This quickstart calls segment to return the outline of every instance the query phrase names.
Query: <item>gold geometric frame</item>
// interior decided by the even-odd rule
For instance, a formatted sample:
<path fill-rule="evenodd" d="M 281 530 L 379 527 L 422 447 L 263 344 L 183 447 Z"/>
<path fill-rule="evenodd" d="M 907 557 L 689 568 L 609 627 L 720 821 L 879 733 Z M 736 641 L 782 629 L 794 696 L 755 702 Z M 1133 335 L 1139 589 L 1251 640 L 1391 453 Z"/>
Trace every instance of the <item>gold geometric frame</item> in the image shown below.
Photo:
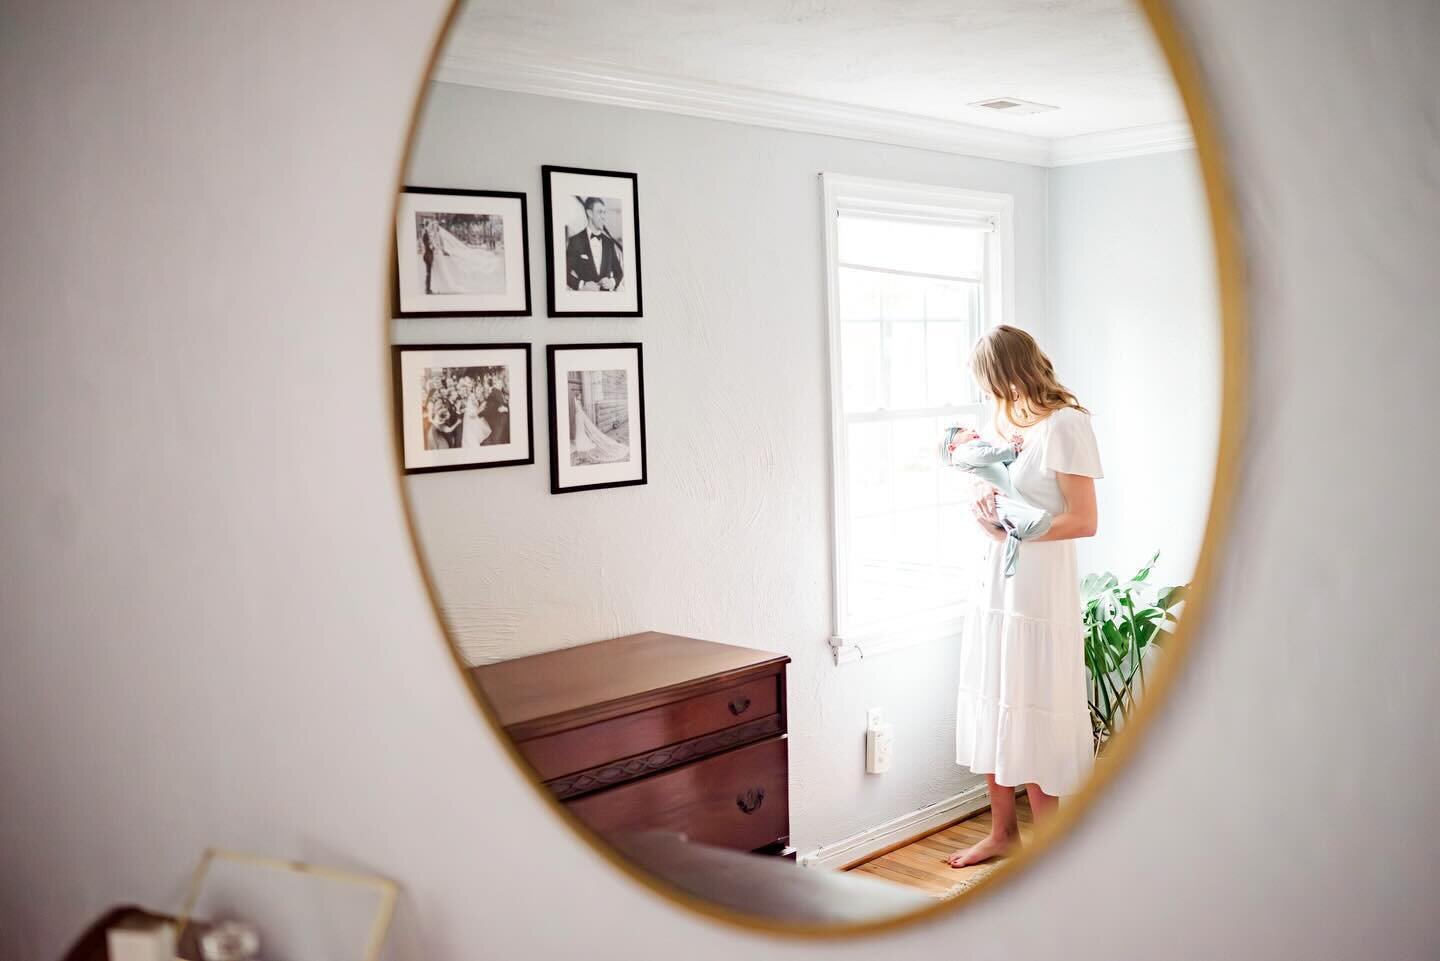
<path fill-rule="evenodd" d="M 393 451 L 395 477 L 406 516 L 407 529 L 440 636 L 486 722 L 541 804 L 546 806 L 612 866 L 662 898 L 742 931 L 820 939 L 882 933 L 922 921 L 934 920 L 975 903 L 1030 869 L 1086 815 L 1136 755 L 1188 660 L 1196 632 L 1209 614 L 1215 571 L 1229 527 L 1237 487 L 1246 403 L 1248 322 L 1246 313 L 1242 249 L 1219 128 L 1206 96 L 1202 74 L 1165 0 L 1137 0 L 1170 68 L 1190 121 L 1205 189 L 1212 232 L 1221 325 L 1221 399 L 1220 432 L 1209 514 L 1183 617 L 1155 671 L 1147 677 L 1147 696 L 1125 726 L 1107 745 L 1106 758 L 1079 793 L 1071 797 L 1018 854 L 1003 861 L 986 879 L 952 898 L 894 918 L 851 924 L 788 923 L 751 916 L 711 903 L 679 889 L 628 860 L 573 815 L 529 773 L 528 765 L 502 727 L 463 661 L 442 614 L 438 592 L 421 548 L 403 475 L 398 433 Z M 398 199 L 435 65 L 463 0 L 454 0 L 434 39 L 413 106 L 393 195 Z M 388 313 L 381 321 L 383 357 L 390 354 Z M 392 247 L 380 276 L 386 277 L 396 258 Z M 386 370 L 381 388 L 391 398 Z"/>
<path fill-rule="evenodd" d="M 361 961 L 376 961 L 387 932 L 398 896 L 398 885 L 389 879 L 300 862 L 220 849 L 212 848 L 204 852 L 192 875 L 183 906 L 176 919 L 175 943 L 178 949 L 185 929 L 192 915 L 211 864 L 217 859 L 264 869 L 310 876 L 338 882 L 374 888 L 380 892 L 380 902 L 370 928 L 370 934 Z"/>

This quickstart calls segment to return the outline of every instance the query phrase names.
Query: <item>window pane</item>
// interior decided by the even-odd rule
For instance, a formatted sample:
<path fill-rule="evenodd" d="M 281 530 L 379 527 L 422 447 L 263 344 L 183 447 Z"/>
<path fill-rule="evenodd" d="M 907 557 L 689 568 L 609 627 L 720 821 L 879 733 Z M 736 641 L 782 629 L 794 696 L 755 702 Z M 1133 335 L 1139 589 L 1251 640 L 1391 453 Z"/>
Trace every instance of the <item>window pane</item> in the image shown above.
<path fill-rule="evenodd" d="M 930 320 L 955 320 L 974 321 L 973 296 L 976 289 L 975 285 L 962 283 L 937 281 L 931 283 L 927 289 L 925 317 Z"/>
<path fill-rule="evenodd" d="M 883 285 L 889 276 L 869 271 L 841 268 L 838 273 L 840 316 L 843 320 L 877 320 L 881 315 L 880 297 Z"/>
<path fill-rule="evenodd" d="M 882 400 L 882 406 L 891 410 L 913 409 L 925 406 L 927 385 L 926 326 L 923 321 L 906 321 L 889 324 L 888 356 L 889 364 L 889 396 Z"/>
<path fill-rule="evenodd" d="M 938 440 L 934 416 L 893 421 L 891 457 L 894 468 L 894 497 L 896 510 L 909 510 L 919 507 L 934 507 L 938 500 L 937 474 L 939 469 Z"/>
<path fill-rule="evenodd" d="M 891 554 L 893 542 L 893 515 L 885 514 L 880 516 L 856 518 L 850 525 L 849 612 L 852 619 L 859 622 L 876 619 L 889 609 L 894 580 L 894 566 Z"/>
<path fill-rule="evenodd" d="M 893 508 L 892 462 L 890 457 L 891 439 L 891 424 L 882 421 L 849 425 L 847 432 L 850 513 L 853 518 L 890 512 Z"/>
<path fill-rule="evenodd" d="M 892 275 L 852 269 L 840 270 L 842 343 L 842 373 L 846 410 L 902 409 L 975 403 L 976 398 L 965 363 L 971 344 L 978 332 L 974 308 L 978 302 L 977 285 Z M 925 322 L 939 310 L 945 319 Z"/>
<path fill-rule="evenodd" d="M 944 320 L 974 320 L 977 284 L 965 281 L 951 281 L 886 273 L 851 267 L 843 267 L 838 271 L 841 320 L 870 320 L 878 318 L 901 320 L 939 319 Z"/>
<path fill-rule="evenodd" d="M 944 321 L 927 323 L 925 358 L 927 392 L 924 404 L 931 407 L 968 405 L 977 402 L 968 367 L 969 352 L 976 336 L 971 323 L 963 321 Z"/>
<path fill-rule="evenodd" d="M 948 592 L 964 595 L 978 588 L 983 563 L 988 549 L 988 543 L 977 527 L 967 504 L 940 507 L 938 528 L 937 568 L 948 581 Z"/>
<path fill-rule="evenodd" d="M 842 324 L 841 362 L 843 383 L 843 400 L 846 411 L 873 410 L 882 404 L 882 371 L 881 326 L 879 321 L 855 321 Z"/>
<path fill-rule="evenodd" d="M 879 285 L 881 297 L 881 315 L 885 320 L 920 321 L 926 317 L 926 295 L 928 289 L 935 281 L 899 275 L 871 273 L 882 281 Z"/>
<path fill-rule="evenodd" d="M 884 220 L 872 217 L 841 214 L 838 220 L 838 253 L 841 262 L 906 271 L 954 276 L 977 276 L 983 271 L 985 232 L 973 228 L 939 224 Z"/>
<path fill-rule="evenodd" d="M 895 527 L 895 553 L 897 569 L 909 594 L 908 605 L 913 609 L 925 609 L 937 605 L 934 594 L 951 595 L 942 573 L 937 567 L 936 558 L 938 535 L 938 509 L 925 510 L 910 510 L 897 513 Z"/>

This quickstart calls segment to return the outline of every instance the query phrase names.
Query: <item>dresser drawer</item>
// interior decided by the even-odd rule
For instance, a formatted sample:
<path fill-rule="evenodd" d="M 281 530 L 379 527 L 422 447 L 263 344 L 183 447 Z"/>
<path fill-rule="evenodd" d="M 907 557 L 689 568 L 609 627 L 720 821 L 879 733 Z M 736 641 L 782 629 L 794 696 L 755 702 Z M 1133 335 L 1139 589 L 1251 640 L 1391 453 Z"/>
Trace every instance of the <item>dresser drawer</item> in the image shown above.
<path fill-rule="evenodd" d="M 778 736 L 630 783 L 566 802 L 571 811 L 600 834 L 654 830 L 681 832 L 691 841 L 747 851 L 775 842 L 789 834 L 788 811 L 787 740 Z"/>
<path fill-rule="evenodd" d="M 755 725 L 755 721 L 779 712 L 779 675 L 769 674 L 746 682 L 611 719 L 520 742 L 518 747 L 543 781 L 607 765 L 719 731 L 745 726 L 740 738 L 708 747 L 711 753 L 743 740 L 783 730 L 781 724 Z M 616 772 L 611 782 L 626 779 L 624 772 Z M 706 753 L 706 745 L 700 744 L 693 753 Z M 633 776 L 649 772 L 637 768 Z"/>

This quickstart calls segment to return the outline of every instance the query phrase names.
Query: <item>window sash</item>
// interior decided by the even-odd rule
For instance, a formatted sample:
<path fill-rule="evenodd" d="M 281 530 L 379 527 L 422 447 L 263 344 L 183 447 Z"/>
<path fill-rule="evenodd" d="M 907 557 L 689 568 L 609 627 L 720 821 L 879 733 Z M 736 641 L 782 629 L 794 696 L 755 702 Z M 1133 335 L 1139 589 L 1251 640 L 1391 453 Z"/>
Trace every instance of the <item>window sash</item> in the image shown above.
<path fill-rule="evenodd" d="M 861 621 L 851 609 L 852 595 L 852 525 L 859 521 L 952 511 L 961 504 L 938 494 L 934 503 L 862 514 L 851 513 L 849 434 L 853 426 L 870 423 L 894 423 L 928 417 L 973 419 L 983 416 L 984 406 L 978 403 L 943 404 L 869 409 L 847 407 L 842 331 L 851 325 L 874 324 L 879 328 L 883 377 L 888 387 L 887 330 L 897 323 L 963 323 L 972 318 L 917 318 L 841 317 L 838 280 L 842 270 L 853 269 L 953 284 L 966 284 L 976 289 L 975 316 L 981 330 L 1006 321 L 1012 297 L 1012 199 L 1003 195 L 866 180 L 825 174 L 823 180 L 831 362 L 832 432 L 834 637 L 830 638 L 839 664 L 887 647 L 900 647 L 925 639 L 953 636 L 966 603 L 963 598 L 938 598 L 931 608 L 889 612 Z M 839 261 L 838 229 L 841 216 L 947 224 L 985 231 L 984 268 L 980 274 L 913 271 Z M 867 645 L 859 654 L 855 644 Z"/>

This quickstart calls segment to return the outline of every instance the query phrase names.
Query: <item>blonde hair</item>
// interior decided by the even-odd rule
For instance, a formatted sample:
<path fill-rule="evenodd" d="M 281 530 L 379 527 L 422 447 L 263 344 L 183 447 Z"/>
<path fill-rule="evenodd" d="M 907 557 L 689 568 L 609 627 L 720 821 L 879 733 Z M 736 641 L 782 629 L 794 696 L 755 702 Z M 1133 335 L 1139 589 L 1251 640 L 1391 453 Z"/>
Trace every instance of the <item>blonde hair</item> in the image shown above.
<path fill-rule="evenodd" d="M 980 388 L 995 398 L 997 405 L 995 426 L 998 434 L 1005 434 L 1000 425 L 1001 414 L 1013 426 L 1031 426 L 1055 411 L 1067 407 L 1088 413 L 1072 392 L 1057 380 L 1052 363 L 1029 334 L 1015 327 L 1000 325 L 986 332 L 977 342 L 971 353 L 970 367 Z"/>

